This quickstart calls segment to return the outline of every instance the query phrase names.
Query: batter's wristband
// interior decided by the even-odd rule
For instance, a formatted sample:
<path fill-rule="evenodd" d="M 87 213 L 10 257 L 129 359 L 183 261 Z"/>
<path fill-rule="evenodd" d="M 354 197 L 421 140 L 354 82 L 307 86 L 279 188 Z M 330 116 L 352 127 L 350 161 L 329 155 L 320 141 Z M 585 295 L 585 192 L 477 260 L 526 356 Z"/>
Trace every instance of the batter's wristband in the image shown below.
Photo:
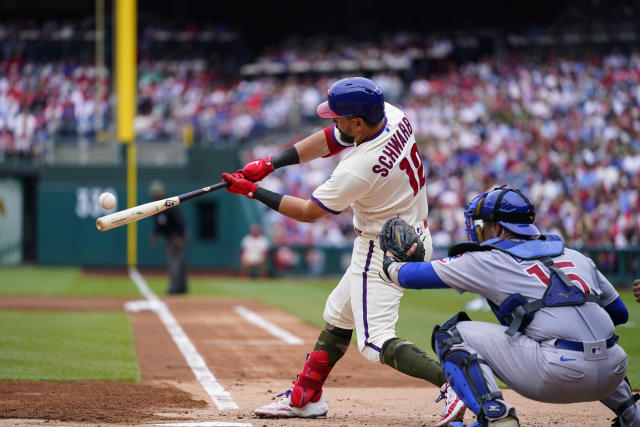
<path fill-rule="evenodd" d="M 263 187 L 258 187 L 254 193 L 254 199 L 258 200 L 267 206 L 276 211 L 278 211 L 281 202 L 284 195 L 262 188 Z"/>
<path fill-rule="evenodd" d="M 299 155 L 295 146 L 292 146 L 275 155 L 273 155 L 271 161 L 274 168 L 275 169 L 286 166 L 300 163 Z"/>

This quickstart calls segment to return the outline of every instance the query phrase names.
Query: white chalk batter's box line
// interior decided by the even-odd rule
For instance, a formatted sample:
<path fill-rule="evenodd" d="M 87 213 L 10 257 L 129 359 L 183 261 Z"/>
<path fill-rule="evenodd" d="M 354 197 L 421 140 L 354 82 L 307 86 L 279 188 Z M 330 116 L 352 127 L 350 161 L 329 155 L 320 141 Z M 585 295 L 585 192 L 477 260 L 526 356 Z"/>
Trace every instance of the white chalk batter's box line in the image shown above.
<path fill-rule="evenodd" d="M 145 297 L 153 311 L 157 314 L 167 330 L 169 334 L 181 352 L 196 378 L 213 401 L 219 410 L 239 409 L 237 405 L 232 399 L 229 393 L 217 380 L 206 364 L 206 363 L 166 305 L 153 293 L 144 279 L 136 268 L 130 268 L 129 273 L 130 277 L 140 291 Z"/>
<path fill-rule="evenodd" d="M 223 422 L 180 422 L 176 423 L 172 423 L 154 424 L 156 426 L 161 426 L 184 427 L 219 427 L 219 426 L 223 427 L 227 426 L 228 427 L 250 427 L 254 426 L 250 423 L 245 423 Z"/>
<path fill-rule="evenodd" d="M 279 339 L 248 339 L 244 340 L 224 339 L 208 339 L 200 341 L 207 345 L 213 345 L 217 346 L 222 345 L 250 346 L 281 346 L 296 345 L 292 344 L 286 343 Z"/>
<path fill-rule="evenodd" d="M 250 423 L 245 423 L 223 422 L 180 422 L 176 423 L 172 423 L 154 424 L 156 426 L 161 426 L 184 427 L 220 427 L 218 426 L 226 427 L 224 426 L 231 427 L 250 427 L 254 426 Z"/>
<path fill-rule="evenodd" d="M 166 305 L 153 292 L 137 269 L 130 268 L 129 273 L 130 277 L 144 297 L 145 301 L 131 301 L 125 304 L 125 309 L 132 311 L 152 310 L 158 315 L 170 335 L 185 358 L 196 378 L 220 410 L 239 409 L 237 405 L 232 399 L 228 391 L 220 384 L 208 367 L 206 363 Z M 243 306 L 238 305 L 233 307 L 234 312 L 289 345 L 299 345 L 305 343 L 302 339 L 277 326 Z M 171 424 L 162 424 L 175 426 L 179 425 L 198 426 L 206 425 L 225 426 L 249 426 L 253 424 L 231 423 L 212 423 L 206 424 L 189 423 Z"/>
<path fill-rule="evenodd" d="M 250 322 L 270 333 L 272 335 L 291 345 L 299 345 L 304 344 L 304 341 L 300 338 L 274 324 L 263 318 L 263 317 L 241 305 L 233 306 L 234 313 L 235 312 Z"/>

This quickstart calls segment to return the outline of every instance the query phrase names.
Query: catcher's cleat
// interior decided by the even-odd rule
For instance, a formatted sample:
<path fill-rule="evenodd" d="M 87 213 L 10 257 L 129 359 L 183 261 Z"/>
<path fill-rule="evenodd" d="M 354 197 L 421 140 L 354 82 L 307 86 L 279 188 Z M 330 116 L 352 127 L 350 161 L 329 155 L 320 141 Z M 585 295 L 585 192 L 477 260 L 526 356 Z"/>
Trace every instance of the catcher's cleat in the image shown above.
<path fill-rule="evenodd" d="M 291 389 L 277 396 L 279 399 L 272 403 L 258 408 L 254 410 L 255 414 L 261 418 L 314 418 L 327 416 L 328 406 L 322 396 L 315 402 L 310 402 L 301 407 L 296 407 L 291 404 Z"/>
<path fill-rule="evenodd" d="M 457 395 L 454 390 L 450 387 L 449 383 L 446 383 L 441 386 L 441 395 L 436 399 L 436 403 L 444 399 L 445 403 L 445 407 L 439 421 L 434 426 L 446 426 L 451 422 L 463 420 L 466 409 L 466 405 Z"/>
<path fill-rule="evenodd" d="M 520 426 L 519 421 L 515 416 L 509 415 L 509 416 L 496 420 L 491 420 L 488 422 L 488 426 L 491 427 L 495 426 L 496 427 L 518 427 Z"/>
<path fill-rule="evenodd" d="M 477 421 L 467 426 L 462 421 L 456 421 L 452 422 L 447 426 L 452 427 L 520 427 L 518 419 L 512 416 L 508 416 L 497 420 L 483 422 Z"/>

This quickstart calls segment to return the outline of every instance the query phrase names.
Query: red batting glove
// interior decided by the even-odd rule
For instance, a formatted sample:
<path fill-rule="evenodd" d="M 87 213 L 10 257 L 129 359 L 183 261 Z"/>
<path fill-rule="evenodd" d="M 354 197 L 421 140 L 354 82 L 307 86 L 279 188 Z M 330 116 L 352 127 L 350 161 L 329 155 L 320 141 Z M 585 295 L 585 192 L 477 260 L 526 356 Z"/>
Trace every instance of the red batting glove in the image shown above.
<path fill-rule="evenodd" d="M 246 179 L 255 182 L 259 181 L 263 179 L 274 171 L 275 169 L 272 164 L 271 156 L 264 158 L 253 161 L 246 164 L 243 169 L 238 172 L 242 172 Z"/>
<path fill-rule="evenodd" d="M 237 172 L 232 174 L 224 173 L 222 174 L 222 178 L 232 184 L 225 189 L 231 193 L 244 195 L 253 200 L 255 192 L 258 187 L 258 185 L 244 178 L 244 174 Z"/>

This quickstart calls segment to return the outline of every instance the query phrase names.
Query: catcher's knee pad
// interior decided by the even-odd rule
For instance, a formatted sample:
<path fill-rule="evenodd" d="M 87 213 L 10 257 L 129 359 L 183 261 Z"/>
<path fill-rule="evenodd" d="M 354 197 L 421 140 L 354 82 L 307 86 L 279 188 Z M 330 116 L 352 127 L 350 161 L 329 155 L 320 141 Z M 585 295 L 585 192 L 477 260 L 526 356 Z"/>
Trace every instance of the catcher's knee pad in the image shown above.
<path fill-rule="evenodd" d="M 325 350 L 317 350 L 308 354 L 304 366 L 302 370 L 293 383 L 294 387 L 292 388 L 291 401 L 292 405 L 296 407 L 301 407 L 310 402 L 315 402 L 319 400 L 322 394 L 322 387 L 332 368 L 329 365 L 329 356 Z"/>
<path fill-rule="evenodd" d="M 487 417 L 498 418 L 505 415 L 507 407 L 497 399 L 502 400 L 502 395 L 499 391 L 491 392 L 484 378 L 480 364 L 485 362 L 477 358 L 477 354 L 472 354 L 465 350 L 454 347 L 458 344 L 462 344 L 463 340 L 456 326 L 456 322 L 469 319 L 465 312 L 460 312 L 441 327 L 436 326 L 432 337 L 432 341 L 445 375 L 450 385 L 467 406 L 477 415 L 479 420 L 483 420 Z"/>
<path fill-rule="evenodd" d="M 443 350 L 446 346 L 447 350 L 454 344 L 462 342 L 462 339 L 455 327 L 456 324 L 461 321 L 467 321 L 471 320 L 465 312 L 459 312 L 451 318 L 442 326 L 438 325 L 435 326 L 432 334 L 431 341 L 432 348 L 440 358 Z M 436 342 L 436 337 L 438 337 L 438 342 Z"/>

